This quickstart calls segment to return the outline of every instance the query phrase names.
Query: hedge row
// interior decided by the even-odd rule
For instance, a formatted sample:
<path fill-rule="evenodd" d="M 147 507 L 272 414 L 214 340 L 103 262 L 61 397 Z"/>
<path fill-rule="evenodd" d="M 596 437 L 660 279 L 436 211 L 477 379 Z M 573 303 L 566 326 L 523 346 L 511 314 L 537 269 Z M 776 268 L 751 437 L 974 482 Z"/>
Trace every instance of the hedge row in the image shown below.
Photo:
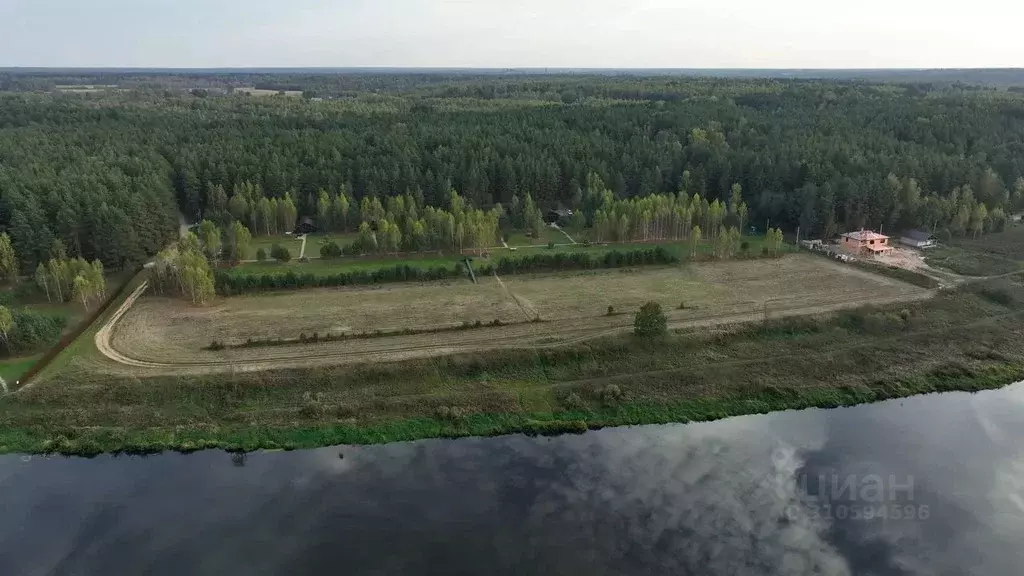
<path fill-rule="evenodd" d="M 398 265 L 370 271 L 363 270 L 330 274 L 298 273 L 294 270 L 281 273 L 242 274 L 218 271 L 216 275 L 216 285 L 218 293 L 225 296 L 288 289 L 379 284 L 393 282 L 430 281 L 465 277 L 467 273 L 464 264 L 460 262 L 450 267 L 419 268 L 406 265 Z M 489 275 L 493 272 L 508 274 L 625 267 L 641 265 L 677 263 L 680 259 L 671 252 L 661 247 L 650 249 L 641 249 L 629 251 L 612 251 L 601 254 L 584 252 L 562 253 L 541 253 L 513 258 L 503 257 L 494 264 L 487 264 L 475 268 L 477 275 Z"/>
<path fill-rule="evenodd" d="M 502 257 L 494 267 L 485 266 L 480 273 L 489 273 L 493 270 L 500 274 L 509 274 L 553 271 L 627 267 L 641 265 L 670 264 L 679 262 L 679 258 L 671 252 L 660 246 L 650 249 L 640 249 L 622 252 L 615 250 L 600 254 L 585 252 L 563 252 L 547 253 L 541 252 L 531 255 L 514 258 Z"/>
<path fill-rule="evenodd" d="M 218 271 L 215 277 L 217 292 L 224 296 L 284 289 L 380 284 L 380 283 L 442 280 L 466 276 L 463 263 L 459 263 L 450 268 L 438 267 L 427 269 L 403 265 L 382 268 L 371 271 L 362 270 L 329 274 L 300 273 L 290 270 L 284 273 L 234 274 Z"/>
<path fill-rule="evenodd" d="M 461 331 L 489 327 L 498 327 L 508 325 L 499 319 L 495 319 L 487 324 L 479 320 L 474 323 L 464 322 L 459 325 L 420 329 L 413 329 L 409 328 L 389 331 L 377 330 L 371 332 L 327 334 L 321 336 L 315 331 L 308 337 L 304 332 L 297 338 L 250 338 L 243 342 L 235 344 L 226 344 L 215 340 L 209 345 L 202 348 L 206 350 L 217 351 L 227 349 L 269 347 L 322 342 L 344 341 L 351 339 L 367 339 L 406 335 L 415 335 Z M 538 316 L 529 322 L 543 322 Z"/>

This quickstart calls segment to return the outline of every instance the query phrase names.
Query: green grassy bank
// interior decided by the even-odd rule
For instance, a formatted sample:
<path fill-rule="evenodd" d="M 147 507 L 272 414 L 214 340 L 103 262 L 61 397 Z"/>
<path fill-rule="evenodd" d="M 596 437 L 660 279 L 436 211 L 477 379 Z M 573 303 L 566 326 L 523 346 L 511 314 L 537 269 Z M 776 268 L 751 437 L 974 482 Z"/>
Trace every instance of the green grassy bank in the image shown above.
<path fill-rule="evenodd" d="M 71 362 L 31 389 L 0 400 L 0 452 L 53 452 L 87 454 L 111 451 L 146 452 L 216 447 L 228 449 L 303 448 L 345 443 L 376 443 L 420 438 L 515 433 L 560 433 L 617 425 L 696 421 L 791 408 L 831 407 L 931 392 L 995 388 L 1024 378 L 1024 285 L 1017 276 L 971 284 L 929 300 L 895 307 L 862 309 L 825 317 L 783 319 L 713 331 L 673 333 L 662 339 L 645 342 L 626 335 L 544 350 L 511 350 L 367 365 L 312 368 L 190 377 L 118 378 L 92 373 Z"/>

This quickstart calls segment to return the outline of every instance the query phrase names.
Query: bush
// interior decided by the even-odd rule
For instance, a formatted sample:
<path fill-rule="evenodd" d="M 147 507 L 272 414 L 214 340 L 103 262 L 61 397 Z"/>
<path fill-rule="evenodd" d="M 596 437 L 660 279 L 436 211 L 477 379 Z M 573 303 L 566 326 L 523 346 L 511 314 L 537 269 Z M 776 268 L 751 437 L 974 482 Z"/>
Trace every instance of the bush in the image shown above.
<path fill-rule="evenodd" d="M 20 354 L 51 347 L 59 340 L 67 321 L 65 317 L 55 316 L 46 316 L 34 311 L 26 309 L 11 309 L 13 325 L 8 334 L 9 342 L 2 346 L 8 355 Z"/>
<path fill-rule="evenodd" d="M 586 404 L 576 392 L 571 392 L 562 400 L 562 404 L 566 409 L 574 411 L 581 411 L 587 408 Z"/>
<path fill-rule="evenodd" d="M 327 408 L 319 402 L 311 401 L 305 404 L 300 408 L 299 413 L 304 417 L 310 419 L 318 419 L 325 415 Z"/>
<path fill-rule="evenodd" d="M 214 339 L 207 348 L 208 350 L 215 351 L 219 351 L 225 349 L 224 344 Z"/>
<path fill-rule="evenodd" d="M 686 305 L 685 301 L 681 301 L 678 307 L 679 310 L 683 310 L 686 309 Z"/>
<path fill-rule="evenodd" d="M 271 246 L 270 256 L 274 259 L 285 264 L 291 260 L 291 254 L 289 250 L 275 243 Z"/>
<path fill-rule="evenodd" d="M 667 333 L 667 318 L 658 303 L 652 301 L 644 304 L 635 316 L 634 325 L 634 334 L 643 337 L 653 337 L 663 335 Z"/>
<path fill-rule="evenodd" d="M 742 241 L 740 245 L 740 248 L 741 252 L 745 254 L 749 251 L 750 245 L 748 241 Z"/>
<path fill-rule="evenodd" d="M 457 421 L 463 417 L 464 411 L 459 407 L 440 406 L 437 410 L 436 414 L 439 419 L 446 420 L 452 422 Z"/>
<path fill-rule="evenodd" d="M 547 247 L 549 249 L 553 249 L 555 248 L 555 244 L 553 241 L 549 241 Z"/>
<path fill-rule="evenodd" d="M 333 241 L 329 241 L 320 246 L 320 255 L 322 259 L 336 259 L 342 257 L 344 254 L 342 247 Z"/>
<path fill-rule="evenodd" d="M 258 262 L 264 262 L 267 258 L 267 252 L 263 247 L 259 247 L 256 253 L 256 258 Z"/>
<path fill-rule="evenodd" d="M 613 406 L 617 405 L 623 401 L 625 397 L 624 393 L 620 388 L 620 387 L 614 384 L 610 384 L 601 390 L 601 401 L 607 406 Z"/>
<path fill-rule="evenodd" d="M 606 315 L 608 316 L 612 316 L 616 313 L 615 312 L 614 306 L 610 305 L 607 307 L 607 311 Z"/>

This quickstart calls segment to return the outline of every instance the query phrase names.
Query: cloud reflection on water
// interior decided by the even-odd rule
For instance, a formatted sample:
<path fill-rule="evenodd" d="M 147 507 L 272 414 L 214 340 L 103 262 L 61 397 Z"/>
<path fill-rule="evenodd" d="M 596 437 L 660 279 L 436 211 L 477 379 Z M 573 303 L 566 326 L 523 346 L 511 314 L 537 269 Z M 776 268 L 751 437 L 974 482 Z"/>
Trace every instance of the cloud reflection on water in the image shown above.
<path fill-rule="evenodd" d="M 0 488 L 6 511 L 0 518 L 0 573 L 270 574 L 331 571 L 348 573 L 667 574 L 926 574 L 952 571 L 999 574 L 1020 560 L 1022 461 L 1016 439 L 1024 436 L 1021 386 L 990 394 L 933 396 L 841 410 L 790 412 L 694 425 L 621 428 L 555 438 L 504 437 L 252 454 L 242 463 L 221 452 L 139 458 L 41 459 L 0 458 Z M 915 522 L 837 520 L 814 513 L 833 493 L 802 494 L 801 479 L 825 473 L 842 477 L 875 474 L 914 478 L 913 499 L 931 505 L 931 520 Z"/>

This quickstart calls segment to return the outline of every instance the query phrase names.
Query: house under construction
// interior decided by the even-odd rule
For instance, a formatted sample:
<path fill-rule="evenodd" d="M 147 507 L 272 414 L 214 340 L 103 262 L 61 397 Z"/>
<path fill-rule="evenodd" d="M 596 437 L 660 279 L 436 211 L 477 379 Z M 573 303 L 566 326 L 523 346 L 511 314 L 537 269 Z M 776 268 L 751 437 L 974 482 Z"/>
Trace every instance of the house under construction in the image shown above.
<path fill-rule="evenodd" d="M 842 235 L 842 247 L 847 251 L 853 254 L 860 255 L 875 255 L 884 254 L 892 252 L 895 249 L 889 245 L 889 237 L 869 230 L 860 230 L 860 231 L 848 233 Z"/>

